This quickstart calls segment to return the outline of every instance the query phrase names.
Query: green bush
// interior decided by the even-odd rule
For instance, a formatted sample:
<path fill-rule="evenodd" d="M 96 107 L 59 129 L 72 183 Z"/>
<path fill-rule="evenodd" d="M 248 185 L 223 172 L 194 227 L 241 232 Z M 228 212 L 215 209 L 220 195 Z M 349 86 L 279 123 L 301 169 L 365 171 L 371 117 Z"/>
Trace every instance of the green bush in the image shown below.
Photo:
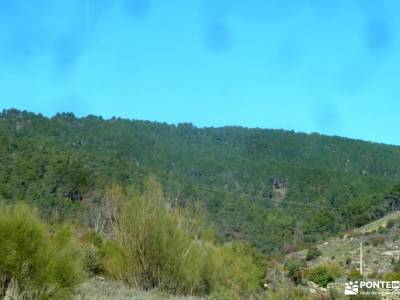
<path fill-rule="evenodd" d="M 308 276 L 309 280 L 310 280 L 319 285 L 319 286 L 326 287 L 328 283 L 333 282 L 334 282 L 335 278 L 336 278 L 342 275 L 343 272 L 339 265 L 333 264 L 325 264 L 323 265 L 319 265 L 309 271 Z"/>
<path fill-rule="evenodd" d="M 87 231 L 89 232 L 84 233 L 81 239 L 83 245 L 84 257 L 84 267 L 88 274 L 93 275 L 101 273 L 101 258 L 102 256 L 101 247 L 103 243 L 103 239 L 99 235 L 92 231 Z"/>
<path fill-rule="evenodd" d="M 350 257 L 346 257 L 345 262 L 346 265 L 350 265 L 352 261 L 352 258 Z"/>
<path fill-rule="evenodd" d="M 369 240 L 374 247 L 376 247 L 384 242 L 384 237 L 382 236 L 374 236 L 369 239 Z"/>
<path fill-rule="evenodd" d="M 296 259 L 292 259 L 292 260 L 287 261 L 284 266 L 284 267 L 287 272 L 288 277 L 297 285 L 301 283 L 303 278 L 303 274 L 306 268 L 306 265 L 304 261 L 301 261 Z"/>
<path fill-rule="evenodd" d="M 12 207 L 0 207 L 0 299 L 9 290 L 13 290 L 14 294 L 24 295 L 24 299 L 70 299 L 75 286 L 83 280 L 85 276 L 82 266 L 82 254 L 73 235 L 72 227 L 62 226 L 52 231 L 44 223 L 40 221 L 35 212 L 28 206 L 20 204 Z"/>
<path fill-rule="evenodd" d="M 83 248 L 84 250 L 84 268 L 86 272 L 92 275 L 100 273 L 100 256 L 96 248 L 92 245 L 88 245 Z"/>
<path fill-rule="evenodd" d="M 221 287 L 228 289 L 231 295 L 231 298 L 239 299 L 243 298 L 247 299 L 249 293 L 256 291 L 261 285 L 266 270 L 265 263 L 262 259 L 259 258 L 254 250 L 248 246 L 238 242 L 233 242 L 217 247 L 215 247 L 211 258 L 213 260 L 212 265 L 205 269 L 208 273 L 207 278 L 208 278 L 207 282 L 214 285 L 213 289 L 217 289 Z"/>
<path fill-rule="evenodd" d="M 202 290 L 200 263 L 208 253 L 201 252 L 198 243 L 192 237 L 192 233 L 178 212 L 166 210 L 160 199 L 153 197 L 138 197 L 129 202 L 123 207 L 116 230 L 117 241 L 115 245 L 108 243 L 104 249 L 108 255 L 105 268 L 114 276 L 131 286 L 138 286 L 145 289 L 159 287 L 174 292 L 183 293 Z"/>
<path fill-rule="evenodd" d="M 313 260 L 322 255 L 321 251 L 316 247 L 314 246 L 310 248 L 309 248 L 306 255 L 306 260 L 309 261 Z"/>
<path fill-rule="evenodd" d="M 105 242 L 102 246 L 103 257 L 102 266 L 109 275 L 124 282 L 129 285 L 146 289 L 159 288 L 168 292 L 186 294 L 207 294 L 217 290 L 228 290 L 234 297 L 243 295 L 260 287 L 265 269 L 256 265 L 257 256 L 252 248 L 239 243 L 230 243 L 225 245 L 217 246 L 213 242 L 199 239 L 200 230 L 193 226 L 196 222 L 188 221 L 182 210 L 168 208 L 162 196 L 161 190 L 157 183 L 151 180 L 148 184 L 148 190 L 144 195 L 135 197 L 125 203 L 118 216 L 115 228 L 116 242 Z"/>
<path fill-rule="evenodd" d="M 383 234 L 387 233 L 388 229 L 387 228 L 383 226 L 379 226 L 377 231 L 379 234 Z"/>
<path fill-rule="evenodd" d="M 356 280 L 360 280 L 364 278 L 363 277 L 360 273 L 359 270 L 356 269 L 352 269 L 347 275 L 347 279 L 352 281 Z"/>
<path fill-rule="evenodd" d="M 391 272 L 384 274 L 383 279 L 383 280 L 388 281 L 400 281 L 400 272 Z"/>

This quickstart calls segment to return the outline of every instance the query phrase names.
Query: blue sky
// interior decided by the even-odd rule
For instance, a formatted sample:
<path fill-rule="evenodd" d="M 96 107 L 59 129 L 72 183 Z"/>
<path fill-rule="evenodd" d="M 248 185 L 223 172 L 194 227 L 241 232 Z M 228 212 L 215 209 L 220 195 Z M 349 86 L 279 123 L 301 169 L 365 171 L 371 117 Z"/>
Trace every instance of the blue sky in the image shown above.
<path fill-rule="evenodd" d="M 198 126 L 240 125 L 252 127 L 293 129 L 297 131 L 325 133 L 400 145 L 399 123 L 400 101 L 400 1 L 394 0 L 170 0 L 34 0 L 0 0 L 0 109 L 13 107 L 51 115 L 61 111 L 71 111 L 80 116 L 90 114 L 162 121 L 170 123 L 191 122 Z"/>

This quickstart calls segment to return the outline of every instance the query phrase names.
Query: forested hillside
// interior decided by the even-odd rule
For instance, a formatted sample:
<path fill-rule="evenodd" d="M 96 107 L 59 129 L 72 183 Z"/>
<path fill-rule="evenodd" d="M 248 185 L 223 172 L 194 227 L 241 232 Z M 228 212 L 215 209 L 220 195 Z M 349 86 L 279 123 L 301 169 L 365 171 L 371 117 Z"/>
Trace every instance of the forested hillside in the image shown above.
<path fill-rule="evenodd" d="M 7 110 L 0 114 L 0 198 L 7 202 L 26 201 L 38 207 L 45 217 L 79 218 L 83 201 L 103 193 L 114 184 L 141 191 L 143 182 L 148 175 L 154 175 L 162 185 L 166 197 L 173 205 L 187 207 L 203 204 L 210 219 L 225 238 L 245 239 L 263 251 L 297 248 L 347 229 L 365 224 L 400 206 L 399 188 L 395 185 L 400 182 L 400 147 L 391 146 L 341 138 L 279 130 L 250 129 L 239 127 L 207 128 L 197 128 L 189 124 L 170 125 L 162 123 L 114 118 L 107 120 L 94 116 L 79 118 L 70 113 L 59 114 L 51 118 L 23 111 Z"/>

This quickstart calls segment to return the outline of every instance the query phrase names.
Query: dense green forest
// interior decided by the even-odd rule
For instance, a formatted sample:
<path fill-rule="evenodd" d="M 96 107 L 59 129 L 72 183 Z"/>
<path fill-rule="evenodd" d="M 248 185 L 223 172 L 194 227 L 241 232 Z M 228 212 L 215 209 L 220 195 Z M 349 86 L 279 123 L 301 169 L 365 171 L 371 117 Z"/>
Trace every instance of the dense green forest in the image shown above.
<path fill-rule="evenodd" d="M 239 127 L 197 128 L 190 124 L 171 125 L 163 123 L 115 118 L 107 120 L 94 116 L 78 118 L 71 113 L 58 114 L 50 118 L 37 114 L 12 109 L 1 112 L 0 120 L 0 199 L 8 204 L 23 200 L 38 208 L 42 216 L 49 220 L 86 220 L 83 213 L 85 205 L 95 205 L 114 184 L 125 190 L 143 191 L 145 179 L 152 174 L 162 185 L 165 199 L 173 206 L 197 209 L 202 208 L 224 239 L 241 239 L 249 242 L 261 250 L 269 253 L 282 250 L 291 251 L 326 237 L 369 222 L 400 206 L 400 190 L 397 185 L 400 181 L 400 147 L 392 146 L 342 138 L 280 130 L 251 129 Z"/>

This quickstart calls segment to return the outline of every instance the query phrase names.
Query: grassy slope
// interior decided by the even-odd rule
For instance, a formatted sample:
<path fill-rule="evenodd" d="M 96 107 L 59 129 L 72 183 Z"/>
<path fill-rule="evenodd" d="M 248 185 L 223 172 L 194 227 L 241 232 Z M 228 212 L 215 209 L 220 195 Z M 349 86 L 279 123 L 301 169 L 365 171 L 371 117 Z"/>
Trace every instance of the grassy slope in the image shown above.
<path fill-rule="evenodd" d="M 322 253 L 321 257 L 308 263 L 308 267 L 312 267 L 322 263 L 339 263 L 347 272 L 354 268 L 358 268 L 360 254 L 359 241 L 363 241 L 363 260 L 364 276 L 374 277 L 392 271 L 392 266 L 391 261 L 394 257 L 396 259 L 400 257 L 400 223 L 396 223 L 393 227 L 382 233 L 375 232 L 381 227 L 385 227 L 389 220 L 400 220 L 400 212 L 395 212 L 378 220 L 354 230 L 342 237 L 331 238 L 322 243 L 318 247 Z M 289 257 L 294 257 L 304 259 L 306 254 L 305 250 L 289 254 Z M 348 256 L 352 259 L 351 263 L 346 265 L 345 261 Z M 375 246 L 374 240 L 378 241 Z"/>

